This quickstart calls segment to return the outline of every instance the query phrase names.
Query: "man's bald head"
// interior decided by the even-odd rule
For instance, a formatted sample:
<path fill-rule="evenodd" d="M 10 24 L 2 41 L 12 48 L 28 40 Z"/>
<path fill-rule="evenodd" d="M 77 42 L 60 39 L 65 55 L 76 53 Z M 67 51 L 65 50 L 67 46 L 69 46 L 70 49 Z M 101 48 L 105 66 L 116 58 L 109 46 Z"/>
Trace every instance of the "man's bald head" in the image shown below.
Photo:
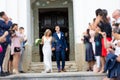
<path fill-rule="evenodd" d="M 112 15 L 113 18 L 117 20 L 119 17 L 120 19 L 120 9 L 118 9 L 114 11 Z"/>

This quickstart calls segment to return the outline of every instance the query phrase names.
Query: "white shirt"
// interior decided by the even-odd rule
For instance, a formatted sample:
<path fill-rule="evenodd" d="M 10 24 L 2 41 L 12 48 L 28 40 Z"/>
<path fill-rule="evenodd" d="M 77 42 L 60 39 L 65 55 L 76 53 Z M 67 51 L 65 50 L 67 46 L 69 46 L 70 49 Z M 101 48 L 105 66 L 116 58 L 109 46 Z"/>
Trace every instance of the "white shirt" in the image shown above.
<path fill-rule="evenodd" d="M 5 21 L 3 18 L 0 18 L 0 20 Z"/>
<path fill-rule="evenodd" d="M 60 40 L 61 36 L 61 33 L 60 32 L 58 33 L 57 34 Z"/>
<path fill-rule="evenodd" d="M 119 56 L 120 54 L 120 46 L 116 45 L 115 50 L 115 55 Z M 120 40 L 119 40 L 117 41 L 116 42 L 116 43 L 120 42 Z"/>
<path fill-rule="evenodd" d="M 120 23 L 120 16 L 116 21 L 116 23 Z"/>

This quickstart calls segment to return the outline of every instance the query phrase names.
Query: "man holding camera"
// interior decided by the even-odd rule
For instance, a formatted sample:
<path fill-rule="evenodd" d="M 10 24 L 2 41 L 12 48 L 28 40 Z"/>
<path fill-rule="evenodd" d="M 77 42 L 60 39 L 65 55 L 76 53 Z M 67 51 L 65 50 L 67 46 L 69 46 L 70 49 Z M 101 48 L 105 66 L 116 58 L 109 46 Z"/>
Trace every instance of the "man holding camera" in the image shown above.
<path fill-rule="evenodd" d="M 3 36 L 4 33 L 9 31 L 9 30 L 12 25 L 11 19 L 9 18 L 8 17 L 5 12 L 0 12 L 0 36 Z M 4 52 L 0 53 L 0 67 L 1 71 L 0 72 L 0 76 L 5 76 L 6 75 L 3 71 L 2 66 L 5 55 L 8 44 L 10 44 L 11 41 L 9 33 L 8 34 L 6 37 L 6 40 L 2 43 L 0 43 L 3 49 L 3 51 Z"/>
<path fill-rule="evenodd" d="M 119 24 L 119 28 L 120 26 L 120 9 L 118 9 L 114 11 L 112 15 L 112 16 L 115 20 L 115 23 Z"/>

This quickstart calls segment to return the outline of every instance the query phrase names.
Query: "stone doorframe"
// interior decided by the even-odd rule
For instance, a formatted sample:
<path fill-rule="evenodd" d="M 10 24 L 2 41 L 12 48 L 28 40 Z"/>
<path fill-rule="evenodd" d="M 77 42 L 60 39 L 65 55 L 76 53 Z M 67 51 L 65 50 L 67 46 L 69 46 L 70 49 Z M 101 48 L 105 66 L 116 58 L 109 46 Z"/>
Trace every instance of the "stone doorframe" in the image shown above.
<path fill-rule="evenodd" d="M 34 40 L 38 38 L 39 38 L 39 9 L 42 8 L 42 9 L 47 8 L 68 8 L 68 14 L 69 18 L 68 16 L 69 21 L 68 19 L 69 23 L 69 36 L 70 40 L 69 38 L 70 48 L 70 54 L 69 58 L 70 56 L 70 61 L 71 61 L 75 60 L 75 56 L 74 41 L 74 28 L 73 13 L 73 5 L 72 0 L 58 0 L 47 2 L 47 0 L 37 0 L 30 6 L 32 6 L 33 18 L 33 23 L 34 29 L 33 27 L 34 31 L 33 29 L 34 33 L 33 31 L 34 35 Z M 38 52 L 39 52 L 39 47 L 37 47 L 33 45 L 32 52 L 32 62 L 36 62 L 41 60 L 38 60 L 41 58 L 37 56 L 40 56 Z M 34 60 L 33 58 L 34 56 Z"/>

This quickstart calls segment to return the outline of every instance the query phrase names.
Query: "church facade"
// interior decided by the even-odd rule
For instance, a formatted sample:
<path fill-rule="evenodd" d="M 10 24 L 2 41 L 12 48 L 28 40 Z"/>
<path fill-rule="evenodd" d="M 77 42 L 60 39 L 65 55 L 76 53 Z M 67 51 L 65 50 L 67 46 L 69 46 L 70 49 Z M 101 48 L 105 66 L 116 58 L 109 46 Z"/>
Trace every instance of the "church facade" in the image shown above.
<path fill-rule="evenodd" d="M 77 65 L 79 70 L 83 70 L 85 66 L 85 55 L 84 46 L 81 40 L 82 36 L 82 34 L 86 29 L 88 27 L 88 23 L 92 21 L 92 20 L 95 16 L 95 10 L 99 8 L 106 9 L 108 10 L 110 18 L 112 14 L 112 12 L 116 9 L 120 9 L 120 0 L 77 0 L 0 0 L 0 11 L 5 11 L 10 18 L 12 18 L 12 21 L 19 24 L 19 26 L 23 26 L 25 28 L 25 32 L 27 36 L 28 40 L 24 56 L 25 56 L 24 61 L 24 65 L 26 70 L 31 62 L 41 62 L 43 61 L 42 46 L 43 45 L 37 46 L 35 46 L 35 39 L 40 38 L 41 38 L 44 33 L 45 29 L 49 28 L 50 29 L 54 32 L 54 29 L 55 25 L 60 25 L 61 29 L 65 34 L 69 50 L 70 51 L 66 52 L 66 61 L 75 61 L 75 62 Z M 53 55 L 53 61 L 55 61 L 54 54 Z"/>

